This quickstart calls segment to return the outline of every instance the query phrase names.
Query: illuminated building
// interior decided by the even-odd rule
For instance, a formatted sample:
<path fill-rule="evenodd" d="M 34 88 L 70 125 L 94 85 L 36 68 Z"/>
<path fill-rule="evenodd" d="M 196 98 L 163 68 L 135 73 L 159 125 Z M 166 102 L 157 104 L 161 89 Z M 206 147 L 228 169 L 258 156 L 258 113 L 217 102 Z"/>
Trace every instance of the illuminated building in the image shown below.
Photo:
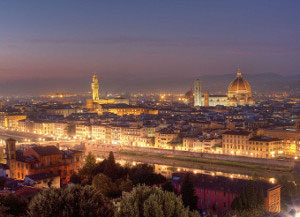
<path fill-rule="evenodd" d="M 237 76 L 230 84 L 228 88 L 228 96 L 229 104 L 230 106 L 245 105 L 249 104 L 250 105 L 254 104 L 254 101 L 251 94 L 251 87 L 247 80 L 242 77 L 242 72 L 241 74 L 240 69 L 238 69 Z"/>
<path fill-rule="evenodd" d="M 106 112 L 112 113 L 117 115 L 120 116 L 129 115 L 133 115 L 137 116 L 143 114 L 151 114 L 156 115 L 158 114 L 158 110 L 151 109 L 138 106 L 129 105 L 125 104 L 104 104 L 106 105 L 101 105 L 101 107 L 98 111 L 98 114 L 102 114 Z"/>
<path fill-rule="evenodd" d="M 144 147 L 153 146 L 154 144 L 154 139 L 156 127 L 140 126 L 124 126 L 104 125 L 91 125 L 92 140 L 93 139 L 100 141 L 104 143 L 119 144 L 131 146 L 135 146 Z"/>
<path fill-rule="evenodd" d="M 106 127 L 108 126 L 102 125 L 91 125 L 91 135 L 92 139 L 99 140 L 106 143 L 105 138 L 106 140 Z"/>
<path fill-rule="evenodd" d="M 280 139 L 268 137 L 258 136 L 253 136 L 253 133 L 246 131 L 228 131 L 222 134 L 222 141 L 223 153 L 226 154 L 239 156 L 243 156 L 259 158 L 271 158 L 278 157 L 282 151 L 282 140 Z"/>
<path fill-rule="evenodd" d="M 24 151 L 16 149 L 16 141 L 12 139 L 8 139 L 6 142 L 6 152 L 7 164 L 10 169 L 10 173 L 9 178 L 20 180 L 24 180 L 26 176 L 33 175 L 49 173 L 59 175 L 63 184 L 67 184 L 69 181 L 72 174 L 78 171 L 81 166 L 82 156 L 82 152 L 73 150 L 61 151 L 55 146 L 37 146 L 29 147 Z"/>
<path fill-rule="evenodd" d="M 274 137 L 278 138 L 283 140 L 283 151 L 285 155 L 292 156 L 300 156 L 300 132 L 299 130 L 295 130 L 277 129 L 259 129 L 257 133 L 258 135 Z"/>
<path fill-rule="evenodd" d="M 184 146 L 185 150 L 192 151 L 203 152 L 203 144 L 201 140 L 199 138 L 195 137 L 184 137 L 183 140 L 183 148 Z"/>
<path fill-rule="evenodd" d="M 223 216 L 224 212 L 230 209 L 232 203 L 236 197 L 240 196 L 243 191 L 245 190 L 249 183 L 249 180 L 219 176 L 213 176 L 205 174 L 199 174 L 191 176 L 194 187 L 197 198 L 197 208 L 200 210 L 204 210 L 208 212 L 213 212 L 218 215 L 214 216 Z M 263 181 L 253 181 L 253 186 L 257 192 L 260 187 L 263 190 L 265 202 L 265 207 L 266 211 L 274 213 L 279 213 L 281 210 L 281 186 L 277 184 L 272 183 Z M 181 191 L 182 184 L 185 174 L 186 173 L 174 173 L 172 179 L 172 183 L 177 192 Z"/>
<path fill-rule="evenodd" d="M 208 107 L 209 105 L 209 93 L 204 93 L 204 107 Z"/>
<path fill-rule="evenodd" d="M 91 135 L 90 126 L 83 124 L 76 124 L 75 127 L 75 132 L 76 138 L 81 139 L 86 139 L 90 137 Z"/>
<path fill-rule="evenodd" d="M 92 91 L 92 97 L 93 101 L 98 101 L 99 99 L 99 81 L 97 76 L 94 72 L 92 79 L 91 87 Z"/>
<path fill-rule="evenodd" d="M 173 129 L 165 128 L 161 130 L 157 132 L 156 131 L 155 138 L 155 147 L 158 148 L 162 148 L 171 149 L 174 147 L 170 144 L 173 142 L 178 138 L 178 132 L 175 132 Z"/>
<path fill-rule="evenodd" d="M 61 115 L 65 118 L 70 115 L 74 113 L 76 113 L 76 109 L 71 106 L 67 105 L 59 107 L 53 107 L 49 106 L 48 108 L 43 108 L 43 110 L 47 113 L 45 114 L 54 115 Z"/>
<path fill-rule="evenodd" d="M 201 86 L 201 81 L 197 79 L 197 80 L 194 81 L 194 107 L 201 106 L 202 106 L 202 101 Z"/>
<path fill-rule="evenodd" d="M 227 95 L 212 95 L 208 93 L 201 94 L 201 83 L 198 79 L 194 81 L 194 91 L 189 91 L 185 94 L 185 98 L 188 100 L 190 105 L 193 103 L 194 106 L 206 106 L 204 107 L 221 105 L 226 106 L 251 105 L 253 105 L 254 101 L 252 97 L 251 87 L 247 80 L 243 78 L 239 68 L 235 79 L 230 83 L 228 88 Z"/>
<path fill-rule="evenodd" d="M 155 127 L 122 127 L 121 130 L 120 141 L 121 139 L 121 144 L 133 146 L 145 147 L 152 146 L 154 145 Z"/>
<path fill-rule="evenodd" d="M 106 104 L 129 104 L 129 100 L 124 98 L 109 98 L 103 99 L 105 98 L 100 98 L 99 89 L 100 85 L 99 84 L 98 76 L 94 73 L 92 79 L 91 85 L 92 93 L 92 99 L 87 99 L 86 102 L 86 107 L 91 110 L 97 110 L 99 107 L 99 105 Z"/>
<path fill-rule="evenodd" d="M 4 121 L 3 126 L 6 128 L 14 130 L 18 129 L 18 121 L 26 119 L 27 116 L 24 114 L 5 114 L 4 117 Z"/>

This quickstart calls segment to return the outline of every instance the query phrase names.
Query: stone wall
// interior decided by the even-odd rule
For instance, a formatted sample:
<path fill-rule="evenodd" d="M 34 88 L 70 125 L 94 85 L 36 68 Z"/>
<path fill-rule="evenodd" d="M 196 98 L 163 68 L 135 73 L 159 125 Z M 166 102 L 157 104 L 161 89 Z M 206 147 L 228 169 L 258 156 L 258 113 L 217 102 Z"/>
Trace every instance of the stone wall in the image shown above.
<path fill-rule="evenodd" d="M 292 168 L 294 168 L 295 164 L 295 160 L 283 160 L 269 159 L 255 158 L 240 156 L 238 156 L 219 154 L 204 153 L 184 151 L 174 150 L 170 150 L 154 148 L 136 147 L 130 146 L 108 145 L 96 145 L 98 146 L 93 146 L 93 148 L 102 149 L 100 150 L 106 151 L 110 151 L 117 152 L 122 150 L 126 151 L 143 152 L 147 153 L 169 155 L 187 157 L 191 157 L 207 159 L 226 161 L 255 164 L 273 166 Z"/>

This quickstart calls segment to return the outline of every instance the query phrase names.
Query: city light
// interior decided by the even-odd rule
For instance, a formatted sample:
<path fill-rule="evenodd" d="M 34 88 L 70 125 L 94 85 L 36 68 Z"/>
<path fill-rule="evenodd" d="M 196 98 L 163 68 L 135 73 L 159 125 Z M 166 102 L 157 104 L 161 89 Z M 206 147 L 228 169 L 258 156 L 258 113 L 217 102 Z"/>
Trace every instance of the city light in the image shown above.
<path fill-rule="evenodd" d="M 12 3 L 6 0 L 0 7 L 1 29 L 1 45 L 0 148 L 1 202 L 3 206 L 0 213 L 6 216 L 35 216 L 64 214 L 120 216 L 124 213 L 150 214 L 154 217 L 166 216 L 170 213 L 175 216 L 209 216 L 230 215 L 253 216 L 257 213 L 277 215 L 284 214 L 299 217 L 300 183 L 298 176 L 300 168 L 300 96 L 299 51 L 300 3 L 272 2 L 255 4 L 244 1 L 238 4 L 229 1 L 225 3 L 193 1 L 162 1 L 142 3 L 83 1 L 79 4 L 53 1 L 46 4 L 40 1 Z M 104 199 L 99 202 L 99 192 L 103 194 Z"/>

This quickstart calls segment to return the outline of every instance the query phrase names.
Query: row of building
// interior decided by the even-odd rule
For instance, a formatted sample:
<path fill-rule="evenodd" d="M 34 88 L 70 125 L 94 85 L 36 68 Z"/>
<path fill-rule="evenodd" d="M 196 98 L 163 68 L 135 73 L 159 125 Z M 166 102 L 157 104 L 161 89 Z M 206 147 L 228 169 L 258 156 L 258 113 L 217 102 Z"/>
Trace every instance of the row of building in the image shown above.
<path fill-rule="evenodd" d="M 223 154 L 261 158 L 271 158 L 283 156 L 287 156 L 298 157 L 300 153 L 300 134 L 298 129 L 274 129 L 260 128 L 257 130 L 248 129 L 244 127 L 236 127 L 231 124 L 222 124 L 214 122 L 200 121 L 190 121 L 184 126 L 179 126 L 157 122 L 153 124 L 146 124 L 142 121 L 122 121 L 100 122 L 95 119 L 95 123 L 88 123 L 84 120 L 80 121 L 70 121 L 64 120 L 60 121 L 38 120 L 23 119 L 18 121 L 14 130 L 46 136 L 51 136 L 59 139 L 68 138 L 72 138 L 80 140 L 91 140 L 106 144 L 116 144 L 129 146 L 150 147 L 181 150 Z M 97 114 L 93 114 L 98 118 Z M 2 127 L 6 127 L 5 123 Z"/>

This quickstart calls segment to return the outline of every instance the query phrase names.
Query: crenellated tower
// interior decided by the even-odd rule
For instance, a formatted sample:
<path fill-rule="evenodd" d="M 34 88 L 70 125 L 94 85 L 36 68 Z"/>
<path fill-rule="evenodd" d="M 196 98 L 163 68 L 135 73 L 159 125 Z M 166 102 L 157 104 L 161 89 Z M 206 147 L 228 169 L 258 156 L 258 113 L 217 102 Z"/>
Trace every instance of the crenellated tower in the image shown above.
<path fill-rule="evenodd" d="M 99 99 L 99 81 L 97 76 L 94 72 L 92 79 L 92 81 L 91 85 L 92 91 L 93 101 L 98 101 Z"/>

